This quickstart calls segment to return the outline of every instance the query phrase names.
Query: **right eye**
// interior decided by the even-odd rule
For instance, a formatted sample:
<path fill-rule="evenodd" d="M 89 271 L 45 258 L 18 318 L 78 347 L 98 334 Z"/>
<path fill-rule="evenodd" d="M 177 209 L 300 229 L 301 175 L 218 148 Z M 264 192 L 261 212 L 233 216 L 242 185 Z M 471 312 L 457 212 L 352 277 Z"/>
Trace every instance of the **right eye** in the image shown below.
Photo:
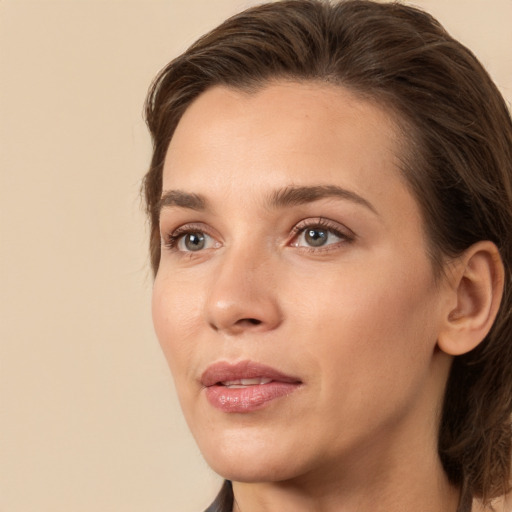
<path fill-rule="evenodd" d="M 205 248 L 207 240 L 207 235 L 201 232 L 190 232 L 182 235 L 178 242 L 177 246 L 179 250 L 194 251 L 199 251 Z"/>
<path fill-rule="evenodd" d="M 192 228 L 183 227 L 178 229 L 174 232 L 167 236 L 166 243 L 165 245 L 170 249 L 182 252 L 198 252 L 202 250 L 216 247 L 217 243 L 214 238 L 203 231 Z"/>

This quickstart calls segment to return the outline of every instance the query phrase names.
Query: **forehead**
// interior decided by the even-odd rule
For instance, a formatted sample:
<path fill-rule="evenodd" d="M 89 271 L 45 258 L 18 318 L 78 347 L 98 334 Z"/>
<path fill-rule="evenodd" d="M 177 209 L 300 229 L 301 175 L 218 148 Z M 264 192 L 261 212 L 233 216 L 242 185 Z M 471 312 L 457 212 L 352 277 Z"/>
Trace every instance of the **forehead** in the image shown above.
<path fill-rule="evenodd" d="M 225 193 L 233 188 L 240 193 L 237 183 L 244 184 L 248 194 L 285 186 L 338 185 L 348 188 L 361 195 L 383 196 L 392 188 L 405 188 L 399 167 L 400 156 L 398 134 L 393 117 L 387 110 L 357 96 L 343 87 L 322 83 L 276 82 L 251 92 L 219 86 L 214 87 L 201 94 L 185 112 L 179 123 L 169 146 L 164 167 L 164 190 L 177 189 L 209 194 Z"/>

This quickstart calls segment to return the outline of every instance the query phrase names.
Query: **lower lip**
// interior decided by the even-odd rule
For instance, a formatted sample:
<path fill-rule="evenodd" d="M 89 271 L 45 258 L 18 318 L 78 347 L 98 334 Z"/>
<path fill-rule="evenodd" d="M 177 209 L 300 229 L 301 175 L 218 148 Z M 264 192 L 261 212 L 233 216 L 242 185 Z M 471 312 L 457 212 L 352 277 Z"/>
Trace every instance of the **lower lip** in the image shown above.
<path fill-rule="evenodd" d="M 288 383 L 275 381 L 266 384 L 254 385 L 241 388 L 230 388 L 220 385 L 209 386 L 205 390 L 207 398 L 210 404 L 224 412 L 235 413 L 245 413 L 260 409 L 273 400 L 289 395 L 299 387 L 300 383 Z"/>

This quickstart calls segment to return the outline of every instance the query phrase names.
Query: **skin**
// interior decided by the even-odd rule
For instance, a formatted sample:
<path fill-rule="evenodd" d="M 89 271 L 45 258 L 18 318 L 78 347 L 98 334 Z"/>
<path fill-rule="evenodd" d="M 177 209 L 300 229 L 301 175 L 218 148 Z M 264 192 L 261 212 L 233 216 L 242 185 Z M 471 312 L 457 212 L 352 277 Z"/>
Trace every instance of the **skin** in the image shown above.
<path fill-rule="evenodd" d="M 155 330 L 168 360 L 187 422 L 206 460 L 217 473 L 234 481 L 235 509 L 245 512 L 286 510 L 303 511 L 456 511 L 459 492 L 448 484 L 437 454 L 438 412 L 452 358 L 439 349 L 437 340 L 453 301 L 453 287 L 447 279 L 436 280 L 429 260 L 420 212 L 398 169 L 399 143 L 390 114 L 378 106 L 362 100 L 340 87 L 322 84 L 276 82 L 251 93 L 220 87 L 206 91 L 187 109 L 168 148 L 163 177 L 164 194 L 172 190 L 201 195 L 207 201 L 200 207 L 170 202 L 161 211 L 162 256 L 152 295 Z M 208 366 L 217 361 L 237 362 L 250 359 L 300 378 L 301 388 L 250 413 L 229 414 L 213 407 L 207 401 L 199 378 Z M 302 204 L 270 205 L 269 197 L 288 188 L 338 186 L 350 192 L 346 197 L 324 197 Z M 312 246 L 303 229 L 317 229 L 319 217 L 330 232 L 323 246 Z M 190 251 L 186 232 L 205 233 L 205 248 Z"/>

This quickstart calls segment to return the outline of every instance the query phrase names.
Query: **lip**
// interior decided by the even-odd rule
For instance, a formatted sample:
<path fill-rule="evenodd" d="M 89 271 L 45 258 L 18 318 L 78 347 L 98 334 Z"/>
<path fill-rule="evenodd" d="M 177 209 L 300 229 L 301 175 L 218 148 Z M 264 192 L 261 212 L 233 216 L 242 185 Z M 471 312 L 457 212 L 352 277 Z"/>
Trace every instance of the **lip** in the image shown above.
<path fill-rule="evenodd" d="M 293 376 L 287 375 L 269 366 L 248 360 L 235 363 L 223 362 L 223 361 L 212 364 L 205 370 L 201 377 L 201 384 L 205 387 L 209 387 L 220 383 L 226 381 L 243 379 L 264 378 L 286 383 L 301 383 L 300 379 Z"/>
<path fill-rule="evenodd" d="M 290 394 L 302 385 L 302 381 L 296 377 L 285 374 L 269 366 L 251 361 L 243 361 L 238 363 L 218 362 L 210 365 L 201 376 L 201 383 L 204 388 L 209 403 L 216 408 L 224 412 L 242 412 L 246 413 L 263 408 L 272 401 Z M 222 382 L 243 380 L 241 379 L 265 379 L 265 383 L 255 384 L 233 388 L 225 386 Z"/>

